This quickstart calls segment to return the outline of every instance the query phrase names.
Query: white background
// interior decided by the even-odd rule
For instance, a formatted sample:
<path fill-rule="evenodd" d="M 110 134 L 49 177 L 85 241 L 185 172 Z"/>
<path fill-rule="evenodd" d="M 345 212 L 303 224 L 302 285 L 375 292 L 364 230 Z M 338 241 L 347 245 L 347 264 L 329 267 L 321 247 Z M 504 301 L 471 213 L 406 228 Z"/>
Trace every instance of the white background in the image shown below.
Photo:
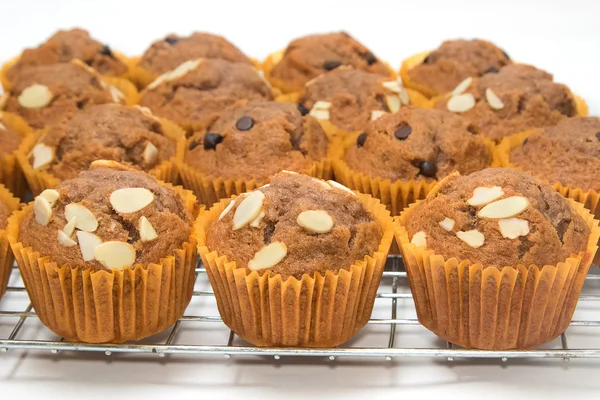
<path fill-rule="evenodd" d="M 12 58 L 25 47 L 37 45 L 58 28 L 81 26 L 91 31 L 94 37 L 129 55 L 138 55 L 153 41 L 171 32 L 186 34 L 196 30 L 223 34 L 250 56 L 261 59 L 270 52 L 284 47 L 291 38 L 311 33 L 345 29 L 373 50 L 376 55 L 397 67 L 404 57 L 423 50 L 434 48 L 445 38 L 487 38 L 505 49 L 513 59 L 535 65 L 554 74 L 556 80 L 566 84 L 588 101 L 592 115 L 600 112 L 600 2 L 592 0 L 450 1 L 377 1 L 373 0 L 336 2 L 305 0 L 281 1 L 124 1 L 0 0 L 0 61 Z M 365 399 L 403 396 L 481 398 L 600 398 L 600 361 L 572 361 L 567 364 L 560 360 L 511 362 L 504 368 L 499 361 L 475 362 L 462 361 L 451 367 L 446 361 L 420 359 L 401 359 L 393 363 L 376 360 L 339 361 L 332 363 L 320 359 L 276 361 L 265 358 L 227 361 L 217 358 L 168 357 L 162 362 L 155 357 L 140 358 L 68 354 L 56 356 L 44 353 L 0 352 L 0 397 L 18 396 L 123 398 L 205 397 L 210 396 L 255 398 L 336 397 Z M 591 346 L 600 346 L 600 329 L 583 332 L 581 340 Z M 600 320 L 600 303 L 583 311 Z M 426 331 L 406 332 L 406 336 L 413 335 L 433 340 Z M 600 291 L 600 284 L 591 290 Z"/>

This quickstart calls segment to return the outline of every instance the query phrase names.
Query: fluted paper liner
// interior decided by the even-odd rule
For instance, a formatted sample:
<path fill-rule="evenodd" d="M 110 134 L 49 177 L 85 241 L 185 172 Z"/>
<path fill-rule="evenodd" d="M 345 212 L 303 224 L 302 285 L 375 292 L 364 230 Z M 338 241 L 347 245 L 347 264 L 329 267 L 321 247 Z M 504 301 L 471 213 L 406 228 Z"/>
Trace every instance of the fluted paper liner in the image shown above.
<path fill-rule="evenodd" d="M 191 299 L 195 279 L 196 251 L 197 241 L 193 229 L 187 242 L 170 254 L 165 254 L 159 263 L 140 264 L 121 270 L 96 270 L 85 266 L 58 265 L 52 259 L 52 255 L 42 255 L 30 247 L 26 248 L 18 241 L 21 222 L 27 215 L 32 213 L 33 202 L 21 211 L 16 211 L 9 220 L 8 236 L 28 294 L 34 308 L 42 323 L 55 333 L 70 341 L 93 343 L 119 343 L 132 340 L 140 340 L 165 330 L 182 316 Z M 179 187 L 174 187 L 183 199 L 185 207 L 191 214 L 194 210 L 195 196 Z"/>
<path fill-rule="evenodd" d="M 576 210 L 584 219 L 591 230 L 586 249 L 555 265 L 521 265 L 498 267 L 472 263 L 468 260 L 459 262 L 456 258 L 447 259 L 423 247 L 417 247 L 410 242 L 405 226 L 416 204 L 411 205 L 397 219 L 396 239 L 401 249 L 403 258 L 420 323 L 444 340 L 466 348 L 498 350 L 505 349 L 526 349 L 542 345 L 553 340 L 566 330 L 570 322 L 593 257 L 597 249 L 597 243 L 600 233 L 598 222 L 581 204 L 569 199 Z"/>
<path fill-rule="evenodd" d="M 393 216 L 399 215 L 402 210 L 410 204 L 418 200 L 425 198 L 429 192 L 437 183 L 437 181 L 415 180 L 406 181 L 402 180 L 392 181 L 388 179 L 377 177 L 353 170 L 348 165 L 344 159 L 345 154 L 348 148 L 356 144 L 356 140 L 359 133 L 356 132 L 349 135 L 342 141 L 336 142 L 343 148 L 335 153 L 339 155 L 333 162 L 334 174 L 337 181 L 350 188 L 377 198 L 390 210 Z M 493 156 L 495 144 L 489 139 L 483 138 L 490 155 L 492 161 L 490 167 L 494 167 L 499 166 Z"/>
<path fill-rule="evenodd" d="M 43 170 L 34 170 L 29 160 L 29 155 L 39 139 L 48 129 L 47 129 L 37 131 L 25 138 L 16 152 L 15 155 L 28 183 L 32 193 L 36 196 L 46 189 L 54 188 L 62 181 L 47 171 Z M 173 183 L 177 183 L 179 175 L 177 167 L 177 163 L 183 160 L 186 146 L 185 132 L 178 126 L 172 122 L 164 119 L 159 119 L 165 135 L 175 141 L 175 154 L 171 159 L 162 162 L 154 168 L 148 171 L 149 174 L 162 181 Z"/>
<path fill-rule="evenodd" d="M 565 197 L 570 198 L 582 204 L 595 215 L 596 219 L 600 219 L 600 193 L 591 189 L 587 191 L 581 188 L 575 187 L 570 184 L 564 185 L 560 182 L 549 182 L 555 190 Z M 510 159 L 510 155 L 513 150 L 521 146 L 526 138 L 533 133 L 534 130 L 530 130 L 509 136 L 504 138 L 496 148 L 495 153 L 495 157 L 499 165 L 503 167 L 511 168 L 523 171 L 523 168 L 511 163 Z M 593 264 L 600 265 L 600 251 L 596 256 Z M 532 175 L 536 175 L 533 171 L 525 171 Z M 544 177 L 540 176 L 541 179 L 548 180 Z"/>
<path fill-rule="evenodd" d="M 18 197 L 24 197 L 27 187 L 25 177 L 14 153 L 10 153 L 0 158 L 0 184 L 2 184 Z M 6 126 L 11 128 L 16 131 L 24 138 L 32 132 L 32 128 L 19 116 L 13 113 L 3 112 L 0 111 L 0 122 Z"/>
<path fill-rule="evenodd" d="M 6 291 L 11 272 L 13 268 L 14 258 L 11 249 L 6 229 L 0 229 L 0 299 Z M 14 197 L 12 193 L 0 183 L 0 202 L 4 203 L 12 211 L 19 209 L 20 202 L 18 198 Z"/>
<path fill-rule="evenodd" d="M 265 271 L 252 271 L 237 266 L 235 262 L 206 247 L 206 236 L 209 228 L 232 199 L 223 199 L 209 210 L 201 212 L 196 223 L 196 234 L 198 238 L 198 249 L 216 297 L 219 312 L 225 324 L 241 338 L 257 346 L 332 347 L 346 342 L 366 324 L 370 317 L 389 249 L 393 239 L 393 222 L 388 212 L 377 200 L 359 193 L 359 198 L 373 213 L 384 232 L 378 250 L 336 273 L 328 272 L 324 275 L 316 273 L 312 276 L 304 274 L 300 280 L 293 277 L 283 280 L 280 274 L 273 275 Z M 332 265 L 332 271 L 340 266 Z"/>

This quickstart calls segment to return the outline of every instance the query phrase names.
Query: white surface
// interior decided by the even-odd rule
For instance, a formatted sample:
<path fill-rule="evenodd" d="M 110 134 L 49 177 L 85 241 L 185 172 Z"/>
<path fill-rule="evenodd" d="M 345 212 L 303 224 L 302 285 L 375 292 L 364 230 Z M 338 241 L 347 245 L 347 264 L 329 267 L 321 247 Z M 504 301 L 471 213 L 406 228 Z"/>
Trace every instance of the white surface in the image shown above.
<path fill-rule="evenodd" d="M 373 50 L 376 55 L 397 67 L 405 56 L 437 46 L 444 38 L 467 37 L 488 38 L 504 48 L 514 59 L 533 64 L 554 74 L 557 81 L 565 83 L 588 101 L 592 115 L 600 112 L 600 76 L 598 72 L 600 41 L 600 1 L 523 0 L 519 1 L 358 1 L 332 2 L 307 0 L 285 1 L 187 2 L 171 0 L 164 1 L 15 1 L 1 0 L 0 8 L 0 60 L 10 59 L 25 47 L 36 45 L 60 27 L 82 26 L 91 31 L 93 36 L 130 55 L 140 54 L 149 43 L 171 32 L 185 34 L 197 29 L 223 34 L 249 55 L 259 58 L 282 47 L 292 38 L 309 33 L 345 29 Z M 559 360 L 511 362 L 504 368 L 499 361 L 461 361 L 452 366 L 442 360 L 400 359 L 390 364 L 380 360 L 335 361 L 300 359 L 275 361 L 264 358 L 235 359 L 178 357 L 157 358 L 65 353 L 57 355 L 35 352 L 0 353 L 0 397 L 19 396 L 121 398 L 203 397 L 208 396 L 259 398 L 281 397 L 380 398 L 410 395 L 470 399 L 485 398 L 598 398 L 600 391 L 600 361 L 573 360 L 567 364 Z M 433 336 L 425 330 L 409 330 L 398 333 L 398 340 L 422 340 L 431 344 Z M 600 329 L 584 331 L 577 339 L 591 346 L 600 346 Z M 214 333 L 215 343 L 224 343 L 223 330 L 216 326 Z M 598 305 L 580 312 L 600 318 Z M 386 333 L 372 327 L 368 336 L 385 338 Z M 39 335 L 48 335 L 44 328 L 34 326 Z M 399 312 L 412 313 L 408 307 Z M 600 291 L 600 284 L 591 290 Z"/>

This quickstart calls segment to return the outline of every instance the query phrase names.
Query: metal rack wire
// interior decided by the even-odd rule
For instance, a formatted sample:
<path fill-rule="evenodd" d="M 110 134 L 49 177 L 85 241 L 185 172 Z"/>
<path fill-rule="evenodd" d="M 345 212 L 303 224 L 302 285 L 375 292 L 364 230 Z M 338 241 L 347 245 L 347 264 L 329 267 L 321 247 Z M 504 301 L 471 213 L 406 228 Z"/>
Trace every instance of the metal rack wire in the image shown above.
<path fill-rule="evenodd" d="M 227 342 L 220 345 L 204 343 L 202 332 L 196 335 L 193 343 L 181 343 L 178 339 L 181 330 L 202 324 L 219 324 L 224 327 L 214 304 L 209 312 L 187 314 L 177 321 L 167 334 L 155 340 L 151 337 L 150 342 L 118 344 L 87 344 L 66 342 L 62 338 L 40 339 L 25 332 L 24 326 L 31 321 L 39 322 L 21 282 L 17 277 L 9 287 L 3 302 L 18 298 L 27 305 L 18 310 L 0 310 L 0 327 L 8 328 L 9 335 L 0 337 L 0 350 L 5 352 L 14 349 L 49 351 L 55 353 L 62 351 L 104 352 L 107 356 L 116 353 L 148 353 L 164 357 L 169 354 L 204 355 L 220 355 L 226 357 L 248 355 L 271 356 L 277 360 L 285 356 L 301 356 L 324 357 L 334 361 L 337 357 L 372 357 L 390 360 L 396 357 L 441 357 L 451 361 L 460 358 L 475 358 L 498 359 L 504 361 L 517 358 L 561 358 L 567 361 L 572 358 L 600 358 L 600 347 L 574 347 L 566 333 L 562 334 L 555 348 L 547 348 L 522 351 L 484 351 L 458 348 L 447 342 L 434 341 L 435 346 L 397 346 L 397 329 L 404 327 L 420 327 L 417 318 L 398 318 L 398 306 L 413 307 L 411 294 L 407 292 L 402 293 L 397 289 L 409 287 L 400 256 L 390 256 L 377 297 L 378 301 L 389 301 L 389 318 L 372 318 L 367 326 L 388 326 L 389 330 L 377 346 L 362 346 L 352 343 L 343 347 L 319 349 L 284 348 L 260 348 L 244 343 L 236 344 L 236 335 L 229 330 Z M 205 269 L 199 264 L 197 270 L 197 286 L 205 289 L 195 290 L 192 302 L 201 299 L 210 299 L 214 297 L 209 285 Z M 600 290 L 580 296 L 579 307 L 590 304 L 595 314 L 600 316 Z M 587 318 L 571 321 L 571 327 L 586 328 L 597 328 L 596 335 L 600 338 L 600 318 Z M 594 284 L 600 286 L 600 274 L 594 266 L 594 271 L 587 276 L 586 285 Z M 424 334 L 434 336 L 423 328 Z"/>

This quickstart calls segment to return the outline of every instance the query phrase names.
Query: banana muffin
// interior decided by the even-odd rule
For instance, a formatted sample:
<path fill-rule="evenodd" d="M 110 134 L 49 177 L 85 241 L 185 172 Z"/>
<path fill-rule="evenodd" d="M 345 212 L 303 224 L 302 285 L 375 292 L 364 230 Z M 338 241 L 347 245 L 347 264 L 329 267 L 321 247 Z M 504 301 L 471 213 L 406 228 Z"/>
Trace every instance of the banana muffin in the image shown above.
<path fill-rule="evenodd" d="M 358 69 L 388 77 L 393 76 L 393 72 L 367 48 L 345 32 L 310 35 L 293 40 L 284 51 L 271 55 L 265 63 L 265 74 L 275 86 L 286 92 L 298 91 L 310 80 L 325 72 L 330 71 L 344 65 L 348 65 Z"/>
<path fill-rule="evenodd" d="M 346 152 L 344 159 L 347 165 L 355 171 L 392 181 L 429 180 L 438 180 L 456 171 L 465 174 L 481 170 L 490 166 L 492 161 L 491 147 L 482 136 L 470 134 L 466 122 L 460 117 L 447 111 L 407 107 L 403 107 L 399 112 L 382 116 L 368 125 L 365 131 L 356 137 L 356 142 Z"/>
<path fill-rule="evenodd" d="M 460 114 L 471 123 L 474 133 L 482 134 L 496 141 L 500 141 L 503 137 L 530 129 L 554 125 L 563 119 L 577 115 L 577 101 L 567 86 L 553 82 L 551 74 L 531 66 L 522 64 L 511 64 L 502 68 L 497 73 L 488 73 L 478 77 L 469 77 L 459 84 L 450 94 L 434 100 L 437 109 L 445 109 Z"/>
<path fill-rule="evenodd" d="M 38 129 L 59 123 L 73 116 L 78 112 L 97 104 L 115 103 L 126 104 L 125 94 L 115 87 L 105 82 L 89 68 L 74 61 L 66 63 L 36 66 L 25 69 L 19 74 L 8 92 L 8 98 L 4 107 L 5 111 L 12 112 L 19 115 L 32 127 Z"/>
<path fill-rule="evenodd" d="M 487 41 L 478 39 L 471 40 L 451 40 L 443 42 L 440 47 L 428 53 L 421 63 L 406 69 L 405 73 L 408 79 L 404 79 L 407 86 L 420 91 L 430 97 L 448 92 L 455 88 L 460 82 L 469 77 L 477 77 L 489 73 L 495 73 L 504 66 L 512 63 L 508 55 L 502 49 Z"/>
<path fill-rule="evenodd" d="M 59 30 L 45 42 L 36 48 L 26 49 L 21 55 L 15 64 L 7 70 L 7 80 L 12 81 L 24 70 L 33 66 L 57 64 L 69 62 L 73 59 L 78 59 L 98 71 L 101 75 L 116 76 L 126 75 L 128 69 L 126 64 L 117 56 L 113 52 L 109 46 L 101 43 L 92 38 L 86 30 L 76 28 L 69 30 Z"/>
<path fill-rule="evenodd" d="M 250 64 L 232 62 L 220 59 L 198 59 L 185 62 L 176 68 L 156 78 L 141 94 L 140 105 L 147 107 L 155 114 L 173 121 L 189 132 L 205 128 L 215 121 L 223 111 L 244 105 L 247 101 L 256 99 L 273 100 L 271 88 L 261 75 Z"/>
<path fill-rule="evenodd" d="M 319 76 L 307 84 L 304 92 L 299 101 L 299 109 L 304 112 L 309 112 L 318 119 L 327 120 L 340 129 L 348 131 L 364 130 L 368 122 L 387 112 L 395 113 L 400 109 L 401 105 L 410 103 L 408 94 L 397 81 L 377 74 L 349 67 L 341 67 Z"/>

